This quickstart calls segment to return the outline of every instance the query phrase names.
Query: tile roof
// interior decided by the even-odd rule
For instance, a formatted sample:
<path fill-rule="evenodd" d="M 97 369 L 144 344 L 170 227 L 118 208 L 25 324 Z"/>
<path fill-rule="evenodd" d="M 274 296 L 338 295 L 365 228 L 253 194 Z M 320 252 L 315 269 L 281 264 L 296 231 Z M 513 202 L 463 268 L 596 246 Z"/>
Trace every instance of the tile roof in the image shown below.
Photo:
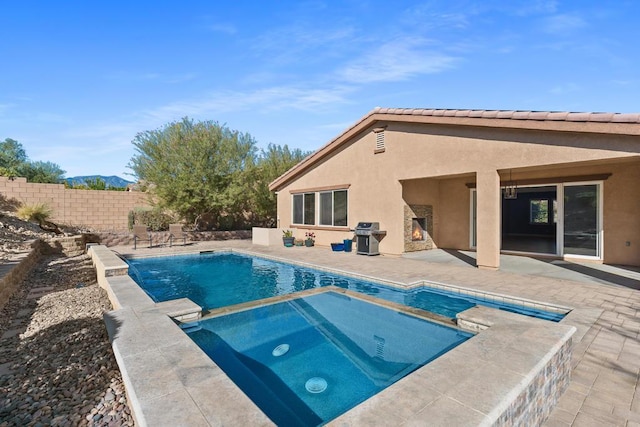
<path fill-rule="evenodd" d="M 273 192 L 318 161 L 358 133 L 379 122 L 410 122 L 415 123 L 504 128 L 514 129 L 609 134 L 640 136 L 640 113 L 565 112 L 549 111 L 485 110 L 465 109 L 391 108 L 376 107 L 337 136 L 272 182 L 269 187 Z"/>
<path fill-rule="evenodd" d="M 476 110 L 444 109 L 390 108 L 375 107 L 365 118 L 370 115 L 377 114 L 409 115 L 418 116 L 448 117 L 467 118 L 498 119 L 550 121 L 587 122 L 633 123 L 640 123 L 640 113 L 613 113 L 591 112 L 572 112 L 538 111 L 500 110 Z"/>

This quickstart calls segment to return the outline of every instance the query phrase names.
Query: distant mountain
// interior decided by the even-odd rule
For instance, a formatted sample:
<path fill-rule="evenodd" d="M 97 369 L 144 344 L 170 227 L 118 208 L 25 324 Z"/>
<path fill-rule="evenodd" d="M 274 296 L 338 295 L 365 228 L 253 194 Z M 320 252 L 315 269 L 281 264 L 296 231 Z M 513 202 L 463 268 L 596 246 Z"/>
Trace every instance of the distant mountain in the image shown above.
<path fill-rule="evenodd" d="M 86 180 L 95 180 L 97 177 L 105 181 L 107 187 L 125 187 L 129 184 L 131 184 L 134 182 L 123 179 L 117 176 L 110 176 L 95 175 L 91 176 L 78 176 L 74 177 L 66 178 L 66 181 L 70 184 L 74 186 L 79 185 L 86 185 Z"/>

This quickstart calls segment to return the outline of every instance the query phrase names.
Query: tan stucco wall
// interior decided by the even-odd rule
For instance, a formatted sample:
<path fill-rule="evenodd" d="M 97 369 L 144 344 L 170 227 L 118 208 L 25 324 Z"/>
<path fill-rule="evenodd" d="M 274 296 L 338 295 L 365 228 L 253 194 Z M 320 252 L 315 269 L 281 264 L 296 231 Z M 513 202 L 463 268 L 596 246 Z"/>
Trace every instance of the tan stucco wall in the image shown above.
<path fill-rule="evenodd" d="M 469 189 L 465 184 L 475 180 L 475 175 L 464 178 L 437 179 L 433 178 L 403 181 L 403 198 L 406 204 L 421 204 L 433 206 L 433 226 L 434 232 L 432 237 L 436 247 L 447 248 L 468 249 L 469 237 L 470 211 Z"/>
<path fill-rule="evenodd" d="M 609 173 L 613 175 L 604 183 L 604 261 L 612 263 L 640 264 L 640 221 L 635 219 L 640 211 L 639 175 L 640 163 L 640 139 L 636 136 L 483 128 L 403 123 L 389 123 L 385 131 L 386 152 L 374 154 L 375 136 L 371 127 L 357 135 L 337 152 L 280 189 L 278 196 L 278 211 L 281 227 L 289 227 L 291 223 L 291 190 L 349 184 L 348 226 L 353 228 L 358 221 L 377 221 L 388 233 L 380 246 L 381 253 L 401 254 L 404 246 L 402 225 L 404 203 L 433 204 L 434 220 L 434 242 L 438 247 L 464 249 L 469 248 L 470 218 L 470 190 L 465 184 L 476 182 L 476 176 L 484 176 L 490 186 L 496 183 L 496 171 L 502 180 L 509 179 L 509 170 L 513 170 L 513 179 L 539 178 Z M 500 230 L 498 192 L 491 190 L 478 212 L 489 248 L 497 244 Z M 325 244 L 352 236 L 351 232 L 316 230 L 317 244 Z M 305 230 L 300 228 L 298 237 L 303 236 Z"/>
<path fill-rule="evenodd" d="M 604 182 L 603 196 L 604 200 L 603 227 L 604 231 L 604 263 L 631 265 L 640 265 L 640 163 L 631 163 L 617 166 L 612 176 Z M 628 241 L 630 246 L 625 246 Z"/>
<path fill-rule="evenodd" d="M 519 131 L 509 130 L 443 126 L 439 125 L 426 127 L 422 125 L 410 124 L 390 124 L 387 129 L 387 154 L 392 154 L 396 163 L 402 165 L 400 174 L 404 179 L 421 178 L 427 176 L 442 176 L 462 174 L 485 170 L 500 170 L 533 167 L 541 165 L 557 165 L 638 156 L 640 152 L 640 141 L 638 137 L 622 135 L 597 135 L 523 130 Z"/>
<path fill-rule="evenodd" d="M 22 204 L 46 203 L 53 211 L 52 221 L 61 224 L 90 227 L 96 230 L 109 231 L 121 231 L 128 230 L 128 212 L 136 207 L 148 207 L 147 197 L 145 193 L 137 192 L 67 189 L 61 184 L 50 184 L 30 183 L 24 178 L 16 178 L 12 181 L 6 177 L 0 177 L 0 195 L 4 198 L 9 200 L 13 199 Z"/>

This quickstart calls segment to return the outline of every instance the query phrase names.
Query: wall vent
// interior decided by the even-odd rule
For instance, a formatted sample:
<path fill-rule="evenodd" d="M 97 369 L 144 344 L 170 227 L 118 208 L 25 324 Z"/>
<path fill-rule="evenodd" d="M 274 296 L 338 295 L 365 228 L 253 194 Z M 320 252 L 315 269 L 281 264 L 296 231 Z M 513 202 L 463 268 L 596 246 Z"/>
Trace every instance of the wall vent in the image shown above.
<path fill-rule="evenodd" d="M 376 143 L 374 153 L 380 153 L 385 151 L 385 131 L 384 133 L 385 128 L 383 127 L 381 128 L 376 128 L 372 131 L 375 133 L 376 137 Z"/>

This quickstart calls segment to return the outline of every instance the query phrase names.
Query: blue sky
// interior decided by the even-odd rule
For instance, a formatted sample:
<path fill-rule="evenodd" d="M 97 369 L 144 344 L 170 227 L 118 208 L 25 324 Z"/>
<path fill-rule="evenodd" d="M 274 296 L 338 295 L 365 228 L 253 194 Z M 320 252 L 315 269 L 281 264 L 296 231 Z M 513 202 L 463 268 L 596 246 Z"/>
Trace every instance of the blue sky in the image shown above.
<path fill-rule="evenodd" d="M 640 95 L 640 1 L 442 1 L 233 1 L 42 1 L 23 0 L 3 3 L 0 18 L 0 141 L 10 137 L 21 142 L 31 159 L 56 162 L 69 176 L 94 174 L 127 176 L 127 165 L 135 151 L 131 142 L 138 132 L 155 129 L 186 116 L 199 120 L 213 120 L 252 135 L 261 148 L 270 142 L 310 151 L 319 148 L 375 107 L 637 112 Z"/>

